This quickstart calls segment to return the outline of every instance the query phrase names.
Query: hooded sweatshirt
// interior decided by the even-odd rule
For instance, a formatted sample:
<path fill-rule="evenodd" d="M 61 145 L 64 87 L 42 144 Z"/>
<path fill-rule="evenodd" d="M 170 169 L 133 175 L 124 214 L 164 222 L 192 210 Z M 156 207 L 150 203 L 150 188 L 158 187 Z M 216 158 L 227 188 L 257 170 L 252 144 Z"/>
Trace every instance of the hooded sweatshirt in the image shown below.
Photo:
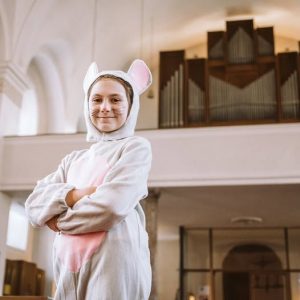
<path fill-rule="evenodd" d="M 54 275 L 57 286 L 55 299 L 82 300 L 141 300 L 148 299 L 151 285 L 151 271 L 148 244 L 148 236 L 145 230 L 145 217 L 139 201 L 147 196 L 147 182 L 151 164 L 151 148 L 149 143 L 146 139 L 134 135 L 134 131 L 137 120 L 139 105 L 139 95 L 147 89 L 151 83 L 152 79 L 150 71 L 144 62 L 136 59 L 132 64 L 127 73 L 122 71 L 105 71 L 99 72 L 95 62 L 90 66 L 84 80 L 84 90 L 85 94 L 84 111 L 87 129 L 87 140 L 95 142 L 89 149 L 72 152 L 64 158 L 56 171 L 38 182 L 32 193 L 26 201 L 25 206 L 28 217 L 33 226 L 42 227 L 53 217 L 59 215 L 57 225 L 60 231 L 56 236 L 53 249 Z M 122 127 L 115 131 L 107 133 L 99 132 L 92 123 L 89 115 L 88 92 L 93 83 L 101 76 L 106 74 L 110 74 L 121 78 L 129 83 L 133 90 L 133 99 L 129 114 L 126 121 Z M 88 186 L 97 186 L 96 192 L 79 200 L 72 208 L 68 207 L 65 201 L 67 193 L 75 188 L 83 188 Z"/>

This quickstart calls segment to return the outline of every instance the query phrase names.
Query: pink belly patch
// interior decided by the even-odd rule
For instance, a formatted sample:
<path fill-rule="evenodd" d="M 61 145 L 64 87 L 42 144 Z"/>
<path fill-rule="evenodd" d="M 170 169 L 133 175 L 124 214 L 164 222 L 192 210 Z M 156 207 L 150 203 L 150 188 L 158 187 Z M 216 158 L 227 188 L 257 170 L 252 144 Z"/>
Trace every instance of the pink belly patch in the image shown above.
<path fill-rule="evenodd" d="M 68 268 L 69 271 L 74 272 L 78 272 L 82 265 L 89 261 L 95 252 L 100 246 L 106 235 L 106 232 L 93 232 L 95 233 L 80 234 L 76 235 L 58 234 L 56 237 L 55 246 L 57 255 L 61 261 L 64 266 Z"/>
<path fill-rule="evenodd" d="M 90 186 L 98 186 L 102 184 L 104 178 L 108 171 L 110 167 L 106 159 L 99 155 L 94 156 L 90 155 L 89 157 L 85 157 L 81 159 L 72 163 L 67 176 L 67 182 L 73 185 L 77 188 L 84 188 Z"/>
<path fill-rule="evenodd" d="M 106 236 L 106 232 L 96 232 L 92 233 L 71 235 L 65 234 L 60 234 L 56 236 L 55 245 L 57 255 L 61 261 L 62 264 L 72 272 L 78 272 L 82 265 L 88 261 L 100 246 Z M 72 163 L 67 176 L 67 182 L 73 185 L 77 188 L 84 188 L 90 186 L 99 186 L 102 184 L 103 180 L 109 169 L 109 164 L 104 157 L 97 155 L 90 155 Z"/>

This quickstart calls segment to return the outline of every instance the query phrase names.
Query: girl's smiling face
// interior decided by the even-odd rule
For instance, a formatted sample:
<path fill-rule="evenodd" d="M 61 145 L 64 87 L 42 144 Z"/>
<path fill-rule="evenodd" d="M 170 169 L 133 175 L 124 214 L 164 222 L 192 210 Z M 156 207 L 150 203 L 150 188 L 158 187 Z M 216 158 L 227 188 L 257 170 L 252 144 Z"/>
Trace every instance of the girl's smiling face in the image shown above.
<path fill-rule="evenodd" d="M 122 127 L 126 121 L 128 115 L 129 107 L 129 102 L 127 98 L 126 90 L 122 84 L 116 80 L 108 78 L 103 78 L 95 82 L 90 91 L 89 100 L 89 114 L 93 125 L 101 132 L 110 132 L 115 131 Z"/>

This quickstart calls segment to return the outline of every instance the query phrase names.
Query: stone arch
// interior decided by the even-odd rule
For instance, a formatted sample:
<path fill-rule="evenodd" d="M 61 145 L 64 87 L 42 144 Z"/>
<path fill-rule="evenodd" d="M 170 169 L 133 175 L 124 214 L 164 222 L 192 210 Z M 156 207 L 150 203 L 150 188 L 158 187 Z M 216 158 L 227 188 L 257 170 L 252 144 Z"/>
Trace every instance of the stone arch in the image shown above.
<path fill-rule="evenodd" d="M 61 133 L 65 132 L 65 112 L 64 95 L 60 76 L 57 65 L 55 63 L 47 53 L 40 53 L 33 58 L 28 66 L 27 73 L 32 83 L 33 89 L 31 96 L 36 95 L 37 103 L 36 101 L 37 111 L 37 133 Z M 33 99 L 31 104 L 33 109 L 34 102 Z"/>
<path fill-rule="evenodd" d="M 10 35 L 8 34 L 7 29 L 6 16 L 4 11 L 3 6 L 0 5 L 0 42 L 1 40 L 0 47 L 0 62 L 3 61 L 7 60 L 8 52 L 7 48 L 8 48 L 9 43 L 8 39 Z"/>
<path fill-rule="evenodd" d="M 4 34 L 3 23 L 1 16 L 0 14 L 0 42 L 1 40 L 0 47 L 0 61 L 6 60 L 5 59 L 5 47 L 6 43 Z"/>
<path fill-rule="evenodd" d="M 256 269 L 282 269 L 282 264 L 278 256 L 272 248 L 266 245 L 259 244 L 256 243 L 237 245 L 236 244 L 227 254 L 223 262 L 223 269 L 237 270 Z M 262 257 L 261 263 L 259 265 L 259 258 Z"/>
<path fill-rule="evenodd" d="M 259 300 L 272 300 L 274 299 L 281 300 L 285 299 L 284 293 L 285 279 L 283 272 L 282 262 L 275 252 L 271 247 L 265 245 L 252 243 L 250 244 L 246 244 L 234 246 L 228 253 L 223 262 L 223 290 L 224 300 L 250 300 L 254 299 Z"/>

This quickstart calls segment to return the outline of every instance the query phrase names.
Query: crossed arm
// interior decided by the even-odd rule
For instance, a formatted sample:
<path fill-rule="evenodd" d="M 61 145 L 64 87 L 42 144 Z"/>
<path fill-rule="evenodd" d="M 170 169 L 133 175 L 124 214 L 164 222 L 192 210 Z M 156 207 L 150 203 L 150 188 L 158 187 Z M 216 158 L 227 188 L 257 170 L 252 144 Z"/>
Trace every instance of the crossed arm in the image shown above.
<path fill-rule="evenodd" d="M 77 202 L 85 196 L 88 196 L 94 193 L 95 192 L 97 187 L 96 186 L 92 186 L 90 187 L 79 189 L 73 189 L 68 192 L 66 196 L 65 201 L 68 207 L 72 208 Z M 49 228 L 55 232 L 59 232 L 59 227 L 58 229 L 57 223 L 59 215 L 52 217 L 48 222 L 47 220 L 46 224 Z"/>
<path fill-rule="evenodd" d="M 138 139 L 133 139 L 125 146 L 119 159 L 112 167 L 104 179 L 103 183 L 97 188 L 92 186 L 81 189 L 76 189 L 76 187 L 67 183 L 66 176 L 66 171 L 72 160 L 65 158 L 57 171 L 39 182 L 33 192 L 28 198 L 25 204 L 26 211 L 31 223 L 35 226 L 40 227 L 46 225 L 52 230 L 70 234 L 79 234 L 98 231 L 107 231 L 115 225 L 122 221 L 136 206 L 140 200 L 147 196 L 147 180 L 151 164 L 151 147 L 149 143 Z"/>

